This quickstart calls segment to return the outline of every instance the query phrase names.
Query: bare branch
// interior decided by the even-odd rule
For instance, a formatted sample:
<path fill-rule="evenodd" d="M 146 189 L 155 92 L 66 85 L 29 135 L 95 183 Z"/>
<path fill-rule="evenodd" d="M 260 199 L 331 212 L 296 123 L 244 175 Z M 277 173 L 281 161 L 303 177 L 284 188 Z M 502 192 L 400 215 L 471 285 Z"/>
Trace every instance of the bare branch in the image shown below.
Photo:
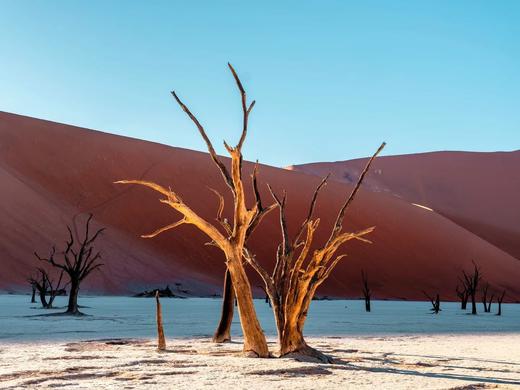
<path fill-rule="evenodd" d="M 368 161 L 357 182 L 349 196 L 341 208 L 336 219 L 335 224 L 328 242 L 331 242 L 341 231 L 344 218 L 346 211 L 353 200 L 359 189 L 362 183 L 364 178 L 370 167 L 372 163 L 379 153 L 382 151 L 386 144 L 384 141 L 374 154 Z"/>
<path fill-rule="evenodd" d="M 141 235 L 142 238 L 151 238 L 155 237 L 164 232 L 177 227 L 183 224 L 187 223 L 185 219 L 184 218 L 176 222 L 160 228 L 149 234 Z"/>
<path fill-rule="evenodd" d="M 199 132 L 206 144 L 212 160 L 218 168 L 222 175 L 226 183 L 233 193 L 235 192 L 234 184 L 229 173 L 227 169 L 218 156 L 209 138 L 206 133 L 204 128 L 195 116 L 191 112 L 188 108 L 180 99 L 174 91 L 170 91 L 172 95 L 182 109 L 188 116 L 196 126 Z"/>

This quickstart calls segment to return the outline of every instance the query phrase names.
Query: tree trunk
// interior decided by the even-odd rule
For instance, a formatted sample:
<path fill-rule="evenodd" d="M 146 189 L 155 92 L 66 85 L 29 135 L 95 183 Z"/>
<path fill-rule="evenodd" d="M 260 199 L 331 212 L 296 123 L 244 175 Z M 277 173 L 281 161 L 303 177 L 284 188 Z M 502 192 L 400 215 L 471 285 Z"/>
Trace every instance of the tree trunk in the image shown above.
<path fill-rule="evenodd" d="M 230 333 L 234 312 L 234 308 L 235 294 L 229 269 L 226 269 L 224 280 L 223 296 L 222 305 L 221 316 L 219 324 L 217 328 L 213 337 L 213 342 L 220 343 L 227 342 L 231 341 Z"/>
<path fill-rule="evenodd" d="M 242 265 L 242 252 L 235 254 L 234 259 L 228 259 L 228 265 L 238 305 L 240 320 L 244 338 L 243 352 L 248 353 L 252 353 L 259 357 L 265 358 L 269 357 L 269 353 L 266 339 L 257 317 L 254 305 L 251 287 L 248 278 Z"/>
<path fill-rule="evenodd" d="M 471 296 L 472 309 L 472 313 L 470 314 L 475 315 L 477 314 L 476 300 L 474 295 Z"/>
<path fill-rule="evenodd" d="M 39 295 L 41 303 L 43 308 L 48 308 L 48 303 L 46 298 L 45 291 L 39 291 Z"/>
<path fill-rule="evenodd" d="M 465 298 L 467 299 L 462 299 L 461 302 L 461 310 L 466 310 L 467 308 L 467 300 L 469 299 Z"/>
<path fill-rule="evenodd" d="M 156 296 L 155 294 L 156 302 L 156 319 L 157 325 L 158 341 L 158 345 L 157 350 L 162 351 L 166 350 L 166 345 L 163 327 L 162 314 L 161 306 L 159 298 L 159 291 L 156 291 Z"/>
<path fill-rule="evenodd" d="M 296 357 L 300 355 L 313 358 L 325 363 L 333 363 L 333 359 L 306 344 L 303 335 L 303 329 L 296 323 L 287 323 L 287 321 L 282 331 L 282 336 L 280 339 L 280 357 L 289 356 Z"/>
<path fill-rule="evenodd" d="M 36 303 L 36 290 L 33 286 L 32 290 L 31 303 Z"/>
<path fill-rule="evenodd" d="M 366 312 L 370 312 L 371 310 L 371 303 L 370 298 L 365 298 L 365 308 Z"/>
<path fill-rule="evenodd" d="M 502 302 L 500 301 L 498 301 L 498 310 L 497 315 L 500 316 L 501 316 L 501 306 Z"/>
<path fill-rule="evenodd" d="M 75 315 L 82 314 L 79 310 L 77 300 L 78 300 L 79 288 L 79 281 L 73 280 L 71 283 L 68 305 L 66 313 Z"/>

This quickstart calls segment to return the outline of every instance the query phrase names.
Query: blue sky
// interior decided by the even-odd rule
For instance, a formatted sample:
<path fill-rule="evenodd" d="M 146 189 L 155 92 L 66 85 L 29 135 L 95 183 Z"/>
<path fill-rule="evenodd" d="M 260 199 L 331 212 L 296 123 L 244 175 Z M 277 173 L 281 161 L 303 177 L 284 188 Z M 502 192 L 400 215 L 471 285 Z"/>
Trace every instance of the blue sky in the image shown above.
<path fill-rule="evenodd" d="M 250 97 L 258 101 L 251 116 L 250 133 L 244 150 L 245 158 L 279 166 L 305 162 L 342 160 L 370 155 L 384 139 L 388 144 L 386 155 L 439 150 L 466 150 L 487 151 L 520 149 L 520 1 L 264 1 L 260 2 L 198 1 L 42 1 L 0 0 L 0 110 L 24 114 L 201 151 L 205 148 L 195 129 L 168 93 L 174 88 L 205 125 L 219 152 L 224 154 L 221 139 L 236 142 L 240 133 L 241 117 L 239 96 L 225 63 L 232 62 L 241 77 Z"/>

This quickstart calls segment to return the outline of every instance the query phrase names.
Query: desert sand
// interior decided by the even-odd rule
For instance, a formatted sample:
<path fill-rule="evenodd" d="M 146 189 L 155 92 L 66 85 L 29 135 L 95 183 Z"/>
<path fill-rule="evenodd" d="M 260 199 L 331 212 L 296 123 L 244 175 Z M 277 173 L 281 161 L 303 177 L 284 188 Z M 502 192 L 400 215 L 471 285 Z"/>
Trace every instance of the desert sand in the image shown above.
<path fill-rule="evenodd" d="M 0 346 L 0 388 L 12 389 L 45 388 L 164 389 L 225 388 L 248 389 L 272 388 L 281 389 L 314 389 L 318 387 L 332 389 L 455 389 L 520 388 L 520 334 L 503 334 L 499 335 L 456 335 L 371 337 L 343 338 L 310 338 L 309 343 L 336 357 L 335 363 L 330 365 L 298 361 L 290 358 L 276 359 L 256 359 L 242 357 L 240 340 L 227 344 L 212 344 L 209 339 L 167 340 L 168 348 L 167 352 L 156 352 L 154 340 L 107 340 L 51 344 L 41 343 L 5 344 Z M 276 344 L 271 340 L 271 350 Z"/>
<path fill-rule="evenodd" d="M 446 151 L 379 157 L 373 164 L 374 172 L 365 179 L 364 186 L 372 191 L 388 193 L 413 203 L 429 207 L 515 257 L 520 259 L 520 210 L 517 206 L 520 189 L 520 177 L 516 172 L 520 164 L 520 151 L 508 152 L 455 152 Z M 313 163 L 288 167 L 289 169 L 321 176 L 331 173 L 333 179 L 340 182 L 351 183 L 363 168 L 366 158 L 346 161 Z"/>
<path fill-rule="evenodd" d="M 100 243 L 105 263 L 103 270 L 85 281 L 83 292 L 127 294 L 179 281 L 193 295 L 220 294 L 225 261 L 217 248 L 202 245 L 208 240 L 192 227 L 184 226 L 149 241 L 138 237 L 178 219 L 174 212 L 158 202 L 155 194 L 142 188 L 113 185 L 114 181 L 126 178 L 138 178 L 152 180 L 175 189 L 195 210 L 208 219 L 214 219 L 219 202 L 206 186 L 215 188 L 226 194 L 225 186 L 207 154 L 6 113 L 0 113 L 0 211 L 3 217 L 0 221 L 0 263 L 4 271 L 0 275 L 0 291 L 28 291 L 26 278 L 37 263 L 32 254 L 34 250 L 44 253 L 53 245 L 66 239 L 65 224 L 87 212 L 94 212 L 97 225 L 107 226 L 107 231 Z M 368 272 L 374 293 L 378 298 L 409 299 L 424 299 L 421 291 L 439 292 L 444 299 L 455 299 L 454 291 L 459 271 L 470 268 L 472 259 L 479 263 L 486 279 L 497 290 L 506 289 L 508 301 L 520 300 L 520 270 L 518 259 L 440 213 L 415 206 L 409 201 L 390 193 L 365 190 L 360 193 L 349 212 L 345 225 L 348 230 L 377 226 L 370 238 L 374 244 L 352 242 L 343 249 L 348 255 L 318 292 L 318 296 L 360 297 L 360 268 Z M 266 202 L 269 198 L 265 183 L 270 183 L 276 191 L 288 190 L 288 215 L 291 231 L 305 215 L 311 195 L 320 178 L 313 175 L 261 165 L 259 176 L 260 188 Z M 316 242 L 325 240 L 340 204 L 352 187 L 346 183 L 331 182 L 320 196 L 317 212 L 321 219 Z M 251 239 L 251 246 L 258 259 L 269 268 L 273 263 L 280 236 L 277 216 L 272 212 Z M 253 165 L 246 163 L 245 170 L 250 171 Z M 260 285 L 252 273 L 254 286 Z"/>

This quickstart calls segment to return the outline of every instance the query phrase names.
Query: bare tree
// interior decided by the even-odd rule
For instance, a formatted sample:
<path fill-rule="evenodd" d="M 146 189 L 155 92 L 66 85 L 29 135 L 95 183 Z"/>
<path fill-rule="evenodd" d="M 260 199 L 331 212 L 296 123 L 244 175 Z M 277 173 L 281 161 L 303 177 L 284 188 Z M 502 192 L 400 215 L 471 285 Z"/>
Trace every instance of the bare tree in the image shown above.
<path fill-rule="evenodd" d="M 369 287 L 367 273 L 363 270 L 361 271 L 362 285 L 362 291 L 365 302 L 365 308 L 366 312 L 370 312 L 371 310 L 371 291 Z"/>
<path fill-rule="evenodd" d="M 54 282 L 49 276 L 48 271 L 42 268 L 38 268 L 37 271 L 38 276 L 29 278 L 29 282 L 32 286 L 33 289 L 37 290 L 40 298 L 41 303 L 43 308 L 48 309 L 53 308 L 53 303 L 56 296 L 59 292 L 62 287 L 61 284 L 63 277 L 63 272 L 64 271 L 60 272 L 58 280 L 55 285 Z"/>
<path fill-rule="evenodd" d="M 234 311 L 235 294 L 230 274 L 229 269 L 226 269 L 224 280 L 222 307 L 220 320 L 214 335 L 213 337 L 213 341 L 219 343 L 227 342 L 231 341 L 231 337 L 230 332 Z"/>
<path fill-rule="evenodd" d="M 31 286 L 32 291 L 31 298 L 31 303 L 36 303 L 36 289 L 32 281 L 30 279 L 29 282 Z"/>
<path fill-rule="evenodd" d="M 91 272 L 104 265 L 98 261 L 101 257 L 101 253 L 94 250 L 94 242 L 105 229 L 101 228 L 91 234 L 90 229 L 90 225 L 93 215 L 90 213 L 86 222 L 84 237 L 80 239 L 72 233 L 70 226 L 66 226 L 69 233 L 69 238 L 66 244 L 66 249 L 60 253 L 62 260 L 55 260 L 56 250 L 54 246 L 50 254 L 47 258 L 42 258 L 35 252 L 36 257 L 41 261 L 46 262 L 59 269 L 65 272 L 69 276 L 70 290 L 67 311 L 63 314 L 78 315 L 83 315 L 79 310 L 77 301 L 81 283 Z"/>
<path fill-rule="evenodd" d="M 224 208 L 224 197 L 216 190 L 211 190 L 219 197 L 219 206 L 217 214 L 217 225 L 212 224 L 201 217 L 183 201 L 177 193 L 155 183 L 141 180 L 122 180 L 115 183 L 124 184 L 138 184 L 153 189 L 165 197 L 159 201 L 168 205 L 182 215 L 182 219 L 159 229 L 154 232 L 142 237 L 149 238 L 154 237 L 161 233 L 185 224 L 194 225 L 211 239 L 210 244 L 220 248 L 225 255 L 227 267 L 230 273 L 238 305 L 241 324 L 244 336 L 244 352 L 261 357 L 268 357 L 269 353 L 265 337 L 258 320 L 254 306 L 251 286 L 246 273 L 243 262 L 243 254 L 247 239 L 266 213 L 273 209 L 275 205 L 264 208 L 262 204 L 257 184 L 257 166 L 255 165 L 252 176 L 252 184 L 255 201 L 251 208 L 247 208 L 242 173 L 242 147 L 247 134 L 249 116 L 254 105 L 254 100 L 248 105 L 245 91 L 239 78 L 232 66 L 228 64 L 240 92 L 243 115 L 242 134 L 236 146 L 231 148 L 225 141 L 224 145 L 231 157 L 231 174 L 216 153 L 212 144 L 200 122 L 180 99 L 173 90 L 172 95 L 182 109 L 194 123 L 205 142 L 211 158 L 213 162 L 218 168 L 224 181 L 232 194 L 234 202 L 234 211 L 233 220 L 231 224 L 222 215 Z"/>
<path fill-rule="evenodd" d="M 475 262 L 473 262 L 474 268 L 472 274 L 468 274 L 463 270 L 463 280 L 462 280 L 471 300 L 472 306 L 472 315 L 477 315 L 476 299 L 476 295 L 477 289 L 482 277 L 481 272 L 479 268 Z"/>
<path fill-rule="evenodd" d="M 488 314 L 490 311 L 491 313 L 491 306 L 493 302 L 494 297 L 495 297 L 494 293 L 492 293 L 490 298 L 488 302 L 487 309 Z"/>
<path fill-rule="evenodd" d="M 482 291 L 482 303 L 484 308 L 484 312 L 488 312 L 487 298 L 488 294 L 489 287 L 489 283 L 486 283 L 483 288 Z"/>
<path fill-rule="evenodd" d="M 498 307 L 498 311 L 496 315 L 499 316 L 503 315 L 502 314 L 501 306 L 506 293 L 506 289 L 505 291 L 504 289 L 501 295 L 497 297 Z"/>
<path fill-rule="evenodd" d="M 461 308 L 462 310 L 466 310 L 467 306 L 467 302 L 469 297 L 468 291 L 466 288 L 464 283 L 462 283 L 462 287 L 461 288 L 458 284 L 456 287 L 456 293 L 459 298 L 461 302 Z"/>
<path fill-rule="evenodd" d="M 437 293 L 435 299 L 424 291 L 423 292 L 423 293 L 428 299 L 431 302 L 432 306 L 431 310 L 433 314 L 438 314 L 440 310 L 441 312 L 440 305 L 440 297 Z"/>
<path fill-rule="evenodd" d="M 158 341 L 158 348 L 157 346 L 158 351 L 162 351 L 166 350 L 166 345 L 164 332 L 163 327 L 162 312 L 161 305 L 159 297 L 159 291 L 157 290 L 155 295 L 156 303 L 156 321 L 157 325 Z"/>
<path fill-rule="evenodd" d="M 323 179 L 316 189 L 311 199 L 308 213 L 294 238 L 290 239 L 288 234 L 285 210 L 286 204 L 286 194 L 281 198 L 274 193 L 273 189 L 269 186 L 270 191 L 279 209 L 279 215 L 282 237 L 282 241 L 277 250 L 276 261 L 273 271 L 270 275 L 259 263 L 251 252 L 244 248 L 244 258 L 257 272 L 264 282 L 266 290 L 270 298 L 277 328 L 280 347 L 280 356 L 296 353 L 313 357 L 326 362 L 332 362 L 330 358 L 306 344 L 303 335 L 303 330 L 310 304 L 318 287 L 326 280 L 338 263 L 345 255 L 335 255 L 339 248 L 347 241 L 355 239 L 365 242 L 371 242 L 363 237 L 372 232 L 374 226 L 357 232 L 343 232 L 343 222 L 345 214 L 359 189 L 363 179 L 374 159 L 384 147 L 384 142 L 368 162 L 365 167 L 352 191 L 340 209 L 327 242 L 317 249 L 312 251 L 314 234 L 319 224 L 319 218 L 314 219 L 314 212 L 317 198 L 320 191 L 326 183 L 328 176 Z"/>

